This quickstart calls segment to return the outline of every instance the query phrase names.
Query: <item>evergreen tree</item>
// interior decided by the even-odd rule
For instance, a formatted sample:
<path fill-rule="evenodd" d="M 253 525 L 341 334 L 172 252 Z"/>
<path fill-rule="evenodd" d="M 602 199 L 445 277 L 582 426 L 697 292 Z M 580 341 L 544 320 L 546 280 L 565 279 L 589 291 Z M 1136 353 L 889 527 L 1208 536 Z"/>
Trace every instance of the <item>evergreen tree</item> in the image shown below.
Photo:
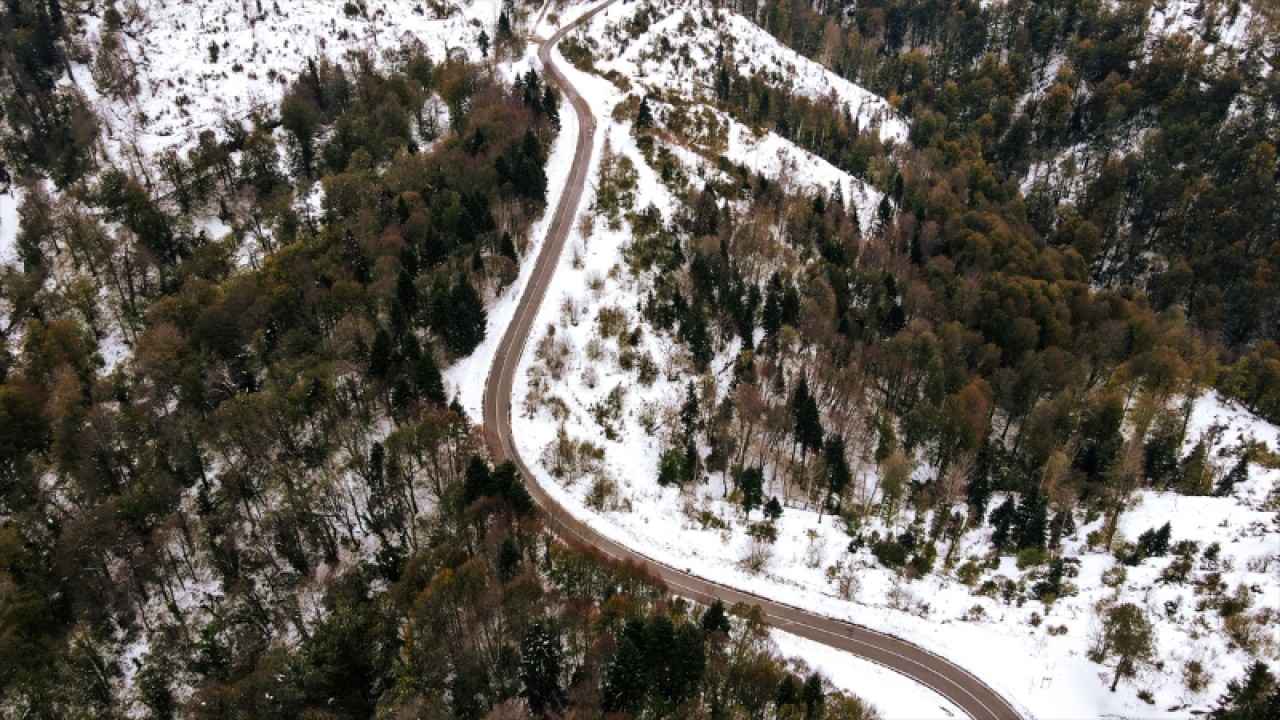
<path fill-rule="evenodd" d="M 770 523 L 776 522 L 783 515 L 783 508 L 775 495 L 766 504 L 764 510 L 764 515 Z"/>
<path fill-rule="evenodd" d="M 1169 549 L 1171 537 L 1171 524 L 1167 522 L 1158 529 L 1151 528 L 1140 534 L 1138 538 L 1139 551 L 1143 557 L 1158 557 L 1166 555 Z"/>
<path fill-rule="evenodd" d="M 993 531 L 991 539 L 993 550 L 998 553 L 1005 552 L 1010 548 L 1012 537 L 1011 537 L 1017 512 L 1012 498 L 1007 498 L 1004 502 L 991 512 L 988 521 L 993 527 Z"/>
<path fill-rule="evenodd" d="M 852 476 L 845 453 L 845 445 L 843 437 L 839 435 L 833 435 L 827 438 L 823 446 L 823 457 L 827 472 L 827 503 L 823 504 L 829 504 L 832 499 L 841 497 L 846 489 L 852 481 Z"/>
<path fill-rule="evenodd" d="M 494 468 L 492 475 L 492 483 L 493 491 L 500 494 L 510 509 L 517 515 L 526 516 L 532 513 L 534 508 L 534 502 L 525 485 L 516 465 L 510 460 L 505 460 Z"/>
<path fill-rule="evenodd" d="M 972 510 L 972 518 L 979 519 L 985 515 L 991 492 L 991 448 L 990 443 L 984 441 L 977 453 L 975 459 L 975 466 L 966 489 L 966 499 L 969 506 Z"/>
<path fill-rule="evenodd" d="M 700 405 L 696 386 L 691 380 L 686 387 L 686 397 L 681 407 L 680 416 L 681 422 L 682 438 L 686 444 L 693 441 L 699 426 L 700 412 Z"/>
<path fill-rule="evenodd" d="M 741 505 L 745 515 L 749 516 L 752 510 L 763 505 L 763 473 L 759 467 L 749 467 L 742 470 L 739 476 L 737 484 L 741 497 Z"/>
<path fill-rule="evenodd" d="M 1031 548 L 1044 551 L 1046 544 L 1048 527 L 1047 506 L 1047 500 L 1035 492 L 1028 492 L 1023 494 L 1017 507 L 1013 521 L 1014 526 L 1017 532 L 1017 549 L 1023 549 Z"/>
<path fill-rule="evenodd" d="M 1209 715 L 1210 720 L 1274 720 L 1280 717 L 1280 686 L 1275 676 L 1263 662 L 1255 661 L 1247 670 L 1243 681 L 1235 679 L 1229 680 L 1226 692 L 1220 698 L 1217 706 Z"/>
<path fill-rule="evenodd" d="M 805 681 L 802 694 L 805 710 L 805 719 L 810 720 L 820 717 L 825 703 L 825 694 L 822 677 L 817 673 L 813 673 Z"/>
<path fill-rule="evenodd" d="M 704 613 L 701 622 L 701 628 L 705 633 L 710 634 L 721 632 L 727 634 L 731 631 L 731 625 L 723 602 L 717 597 Z"/>
<path fill-rule="evenodd" d="M 780 276 L 775 272 L 770 278 L 767 285 L 761 325 L 765 332 L 766 341 L 774 339 L 782 325 L 782 305 L 783 295 Z"/>
<path fill-rule="evenodd" d="M 495 489 L 490 468 L 484 460 L 477 456 L 472 456 L 466 469 L 463 488 L 463 501 L 468 505 L 483 497 L 489 496 L 495 493 Z"/>
<path fill-rule="evenodd" d="M 369 374 L 373 377 L 381 379 L 386 377 L 391 363 L 392 343 L 390 336 L 383 328 L 379 327 L 376 332 L 369 356 Z"/>
<path fill-rule="evenodd" d="M 534 714 L 544 717 L 554 716 L 565 704 L 565 694 L 560 681 L 562 652 L 559 638 L 553 635 L 542 622 L 535 622 L 526 633 L 521 644 L 520 678 L 524 688 L 522 694 Z"/>
<path fill-rule="evenodd" d="M 816 401 L 809 392 L 808 383 L 806 377 L 802 375 L 793 394 L 792 401 L 793 424 L 795 439 L 805 452 L 815 452 L 821 449 L 824 432 L 822 428 L 819 410 Z"/>
<path fill-rule="evenodd" d="M 500 12 L 497 25 L 497 36 L 500 42 L 507 42 L 511 40 L 513 36 L 512 28 L 509 16 L 505 10 Z"/>
<path fill-rule="evenodd" d="M 443 334 L 446 345 L 454 355 L 460 357 L 468 355 L 484 340 L 486 334 L 487 312 L 479 295 L 469 281 L 461 277 L 450 293 L 450 312 L 447 318 L 447 324 Z"/>
<path fill-rule="evenodd" d="M 666 666 L 662 684 L 657 689 L 663 697 L 666 707 L 673 709 L 683 701 L 692 695 L 701 682 L 706 663 L 703 636 L 699 629 L 690 623 L 684 623 L 675 632 L 671 642 L 663 653 L 663 662 Z M 654 620 L 664 619 L 664 615 Z"/>
<path fill-rule="evenodd" d="M 1148 663 L 1154 653 L 1154 639 L 1152 627 L 1141 608 L 1132 603 L 1123 603 L 1112 608 L 1107 612 L 1103 625 L 1103 633 L 1099 645 L 1092 650 L 1093 659 L 1100 662 L 1114 656 L 1116 663 L 1111 690 L 1115 691 L 1120 679 L 1135 677 L 1140 664 Z"/>
<path fill-rule="evenodd" d="M 784 708 L 799 705 L 801 701 L 802 684 L 796 677 L 788 673 L 779 683 L 777 691 L 775 695 L 775 704 L 780 717 L 783 713 Z"/>
<path fill-rule="evenodd" d="M 1181 490 L 1183 494 L 1196 496 L 1209 495 L 1213 487 L 1211 466 L 1209 462 L 1207 444 L 1202 438 L 1184 460 L 1180 469 L 1181 477 Z"/>
<path fill-rule="evenodd" d="M 499 548 L 497 560 L 497 568 L 500 579 L 504 582 L 510 581 L 521 563 L 522 557 L 521 553 L 515 542 L 511 537 L 506 537 Z"/>
<path fill-rule="evenodd" d="M 499 242 L 499 252 L 513 261 L 518 262 L 519 259 L 512 236 L 509 232 L 504 231 Z"/>
<path fill-rule="evenodd" d="M 634 124 L 635 130 L 641 130 L 648 129 L 653 127 L 653 117 L 651 109 L 648 102 L 648 97 L 646 96 L 641 99 Z"/>
<path fill-rule="evenodd" d="M 684 456 L 680 451 L 674 448 L 668 448 L 661 453 L 659 460 L 659 470 L 657 480 L 660 486 L 664 487 L 682 484 L 686 475 Z"/>
<path fill-rule="evenodd" d="M 414 383 L 419 393 L 424 397 L 438 404 L 443 404 L 447 402 L 442 377 L 430 346 L 420 351 L 415 359 L 415 368 Z"/>
<path fill-rule="evenodd" d="M 545 205 L 546 199 L 547 180 L 545 172 L 545 154 L 541 143 L 532 128 L 527 128 L 523 135 L 516 162 L 514 180 L 517 192 L 541 205 Z"/>
<path fill-rule="evenodd" d="M 560 116 L 558 108 L 558 100 L 551 86 L 549 84 L 544 87 L 542 101 L 542 106 L 550 121 L 553 128 L 557 131 L 561 129 L 561 125 Z"/>

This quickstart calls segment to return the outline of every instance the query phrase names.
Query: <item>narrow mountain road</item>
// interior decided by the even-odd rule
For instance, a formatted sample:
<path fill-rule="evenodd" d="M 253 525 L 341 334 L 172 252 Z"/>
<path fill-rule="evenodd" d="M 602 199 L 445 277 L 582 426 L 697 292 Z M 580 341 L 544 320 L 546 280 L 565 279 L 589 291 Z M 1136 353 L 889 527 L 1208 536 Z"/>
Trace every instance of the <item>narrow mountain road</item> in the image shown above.
<path fill-rule="evenodd" d="M 570 514 L 544 490 L 519 454 L 513 441 L 510 419 L 514 375 L 579 207 L 591 161 L 596 122 L 587 103 L 552 62 L 551 49 L 570 31 L 617 0 L 608 0 L 560 29 L 541 46 L 538 54 L 546 75 L 568 99 L 579 121 L 572 167 L 553 214 L 542 249 L 513 318 L 496 351 L 486 384 L 483 406 L 485 438 L 496 461 L 511 459 L 519 468 L 534 499 L 557 534 L 591 545 L 616 560 L 630 560 L 645 565 L 676 593 L 706 604 L 718 598 L 730 606 L 738 601 L 761 607 L 768 622 L 779 629 L 849 652 L 900 673 L 936 691 L 976 720 L 1018 720 L 1018 711 L 979 679 L 948 661 L 907 641 L 705 580 L 675 568 L 660 564 L 599 534 Z"/>

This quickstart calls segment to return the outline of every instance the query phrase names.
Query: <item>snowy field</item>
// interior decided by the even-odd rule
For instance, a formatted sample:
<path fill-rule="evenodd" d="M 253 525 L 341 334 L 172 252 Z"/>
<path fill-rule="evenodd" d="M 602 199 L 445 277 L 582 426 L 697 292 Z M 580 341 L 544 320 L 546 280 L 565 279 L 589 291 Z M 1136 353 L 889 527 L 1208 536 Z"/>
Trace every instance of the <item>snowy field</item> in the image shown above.
<path fill-rule="evenodd" d="M 105 117 L 109 144 L 123 155 L 127 145 L 149 155 L 170 147 L 192 147 L 203 130 L 219 131 L 227 120 L 245 120 L 254 112 L 273 115 L 286 88 L 307 66 L 307 61 L 323 58 L 346 63 L 360 53 L 382 66 L 395 61 L 403 49 L 419 46 L 436 62 L 459 51 L 472 60 L 481 60 L 477 41 L 482 28 L 492 36 L 502 3 L 497 0 L 472 0 L 466 3 L 396 2 L 362 0 L 348 3 L 305 0 L 217 0 L 193 3 L 170 0 L 136 0 L 137 12 L 126 12 L 125 39 L 128 54 L 137 67 L 140 92 L 134 100 L 111 100 L 97 96 L 87 68 L 79 66 L 76 81 Z M 97 21 L 85 29 L 87 45 L 96 48 L 102 31 Z"/>

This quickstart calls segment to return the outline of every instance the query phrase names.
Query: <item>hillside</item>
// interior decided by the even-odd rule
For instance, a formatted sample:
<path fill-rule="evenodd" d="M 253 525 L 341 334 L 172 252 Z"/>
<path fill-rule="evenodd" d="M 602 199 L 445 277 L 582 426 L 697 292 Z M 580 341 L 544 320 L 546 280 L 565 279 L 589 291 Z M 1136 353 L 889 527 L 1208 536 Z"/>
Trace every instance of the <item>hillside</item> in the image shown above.
<path fill-rule="evenodd" d="M 66 717 L 953 717 L 963 711 L 937 693 L 869 662 L 766 626 L 758 608 L 690 604 L 644 570 L 554 536 L 525 487 L 535 482 L 599 533 L 651 559 L 722 585 L 899 636 L 972 672 L 1028 717 L 1263 717 L 1280 704 L 1280 288 L 1271 272 L 1280 262 L 1280 72 L 1274 11 L 1258 2 L 855 2 L 643 0 L 615 3 L 571 32 L 552 54 L 597 121 L 585 194 L 516 373 L 512 433 L 532 478 L 490 456 L 481 422 L 485 386 L 573 165 L 579 121 L 536 57 L 536 45 L 595 6 L 576 2 L 325 3 L 140 0 L 93 5 L 17 0 L 0 9 L 0 717 Z"/>

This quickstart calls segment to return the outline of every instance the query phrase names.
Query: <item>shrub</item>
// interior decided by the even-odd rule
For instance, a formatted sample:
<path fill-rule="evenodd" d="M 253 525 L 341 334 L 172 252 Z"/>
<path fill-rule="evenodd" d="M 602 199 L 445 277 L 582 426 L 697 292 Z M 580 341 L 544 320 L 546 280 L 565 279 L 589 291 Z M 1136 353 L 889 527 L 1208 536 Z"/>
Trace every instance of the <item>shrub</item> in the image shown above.
<path fill-rule="evenodd" d="M 955 571 L 957 579 L 965 585 L 971 588 L 975 585 L 981 574 L 981 567 L 973 560 L 968 560 Z"/>
<path fill-rule="evenodd" d="M 883 566 L 894 568 L 900 568 L 907 562 L 908 551 L 902 544 L 894 540 L 888 539 L 875 542 L 872 546 L 872 554 Z"/>

